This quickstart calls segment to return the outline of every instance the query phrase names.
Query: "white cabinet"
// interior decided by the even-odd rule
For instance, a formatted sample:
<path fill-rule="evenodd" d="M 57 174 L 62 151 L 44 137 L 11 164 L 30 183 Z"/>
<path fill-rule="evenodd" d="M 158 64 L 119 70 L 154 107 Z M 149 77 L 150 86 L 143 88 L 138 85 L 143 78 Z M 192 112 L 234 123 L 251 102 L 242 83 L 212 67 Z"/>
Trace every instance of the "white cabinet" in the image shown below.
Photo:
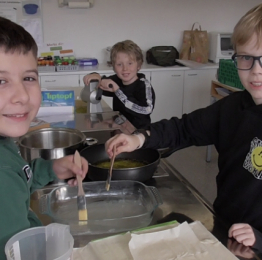
<path fill-rule="evenodd" d="M 42 88 L 46 88 L 53 87 L 53 88 L 60 87 L 58 88 L 65 87 L 79 87 L 79 75 L 77 74 L 66 74 L 66 73 L 63 75 L 41 75 L 40 80 L 41 89 Z"/>
<path fill-rule="evenodd" d="M 199 108 L 202 108 L 207 106 L 211 103 L 210 102 L 211 80 L 215 80 L 216 74 L 216 69 L 203 69 L 201 70 L 186 70 L 184 76 L 184 84 L 183 107 L 183 113 L 189 113 Z"/>
<path fill-rule="evenodd" d="M 143 73 L 151 83 L 156 94 L 156 99 L 154 111 L 151 115 L 152 122 L 158 121 L 164 118 L 170 119 L 173 116 L 181 117 L 183 113 L 188 113 L 197 109 L 208 106 L 210 102 L 211 81 L 215 80 L 217 69 L 215 67 L 197 70 L 189 69 L 186 66 L 185 69 L 174 69 L 170 68 L 158 70 L 154 69 L 151 70 L 147 69 L 145 71 L 141 70 L 139 72 Z M 80 93 L 83 87 L 84 87 L 83 78 L 90 71 L 80 71 L 77 73 L 69 74 L 65 72 L 55 76 L 54 73 L 46 73 L 40 74 L 40 84 L 42 89 L 65 89 L 63 90 L 74 89 L 76 99 L 80 99 Z M 111 69 L 107 71 L 108 70 L 99 70 L 95 71 L 103 75 L 109 76 L 114 73 Z M 112 98 L 103 96 L 102 98 L 112 109 Z"/>
<path fill-rule="evenodd" d="M 183 91 L 183 85 L 184 71 L 177 71 L 151 71 L 151 83 L 154 89 L 156 96 L 155 107 L 153 113 L 151 114 L 151 118 L 152 122 L 155 122 L 165 118 L 169 119 L 174 116 L 181 117 L 182 113 Z"/>

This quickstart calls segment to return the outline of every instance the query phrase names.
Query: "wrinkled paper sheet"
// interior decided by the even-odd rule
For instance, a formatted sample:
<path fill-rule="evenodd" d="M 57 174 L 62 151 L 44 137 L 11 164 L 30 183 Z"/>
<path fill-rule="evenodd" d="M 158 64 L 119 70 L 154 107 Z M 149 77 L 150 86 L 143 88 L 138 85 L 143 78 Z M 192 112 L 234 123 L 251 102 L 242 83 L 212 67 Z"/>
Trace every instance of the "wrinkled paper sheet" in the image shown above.
<path fill-rule="evenodd" d="M 198 221 L 189 224 L 185 222 L 175 227 L 149 233 L 147 229 L 145 233 L 139 233 L 139 234 L 127 232 L 126 234 L 122 234 L 91 242 L 86 246 L 82 248 L 74 250 L 73 259 L 76 260 L 156 260 L 219 260 L 237 260 L 237 258 L 223 245 Z"/>
<path fill-rule="evenodd" d="M 128 244 L 131 238 L 131 236 L 130 232 L 127 232 L 127 233 L 119 235 L 112 236 L 104 239 L 92 241 L 84 247 L 73 251 L 73 260 L 133 260 L 133 258 L 131 254 L 129 249 Z"/>

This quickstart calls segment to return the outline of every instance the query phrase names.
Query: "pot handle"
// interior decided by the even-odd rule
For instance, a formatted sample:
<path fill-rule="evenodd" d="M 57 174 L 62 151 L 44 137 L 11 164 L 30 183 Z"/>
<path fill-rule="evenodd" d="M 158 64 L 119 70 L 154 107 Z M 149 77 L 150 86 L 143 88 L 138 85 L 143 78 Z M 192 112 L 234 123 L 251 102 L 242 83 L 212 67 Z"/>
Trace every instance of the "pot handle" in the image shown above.
<path fill-rule="evenodd" d="M 98 143 L 98 140 L 95 138 L 91 137 L 87 137 L 84 143 L 86 144 L 84 145 L 90 146 L 94 145 Z"/>
<path fill-rule="evenodd" d="M 39 203 L 39 210 L 41 214 L 48 214 L 48 194 L 44 194 L 46 195 L 42 195 L 40 198 Z"/>
<path fill-rule="evenodd" d="M 162 205 L 163 203 L 162 199 L 159 192 L 156 187 L 152 186 L 148 186 L 148 187 L 151 192 L 156 204 L 156 206 Z"/>

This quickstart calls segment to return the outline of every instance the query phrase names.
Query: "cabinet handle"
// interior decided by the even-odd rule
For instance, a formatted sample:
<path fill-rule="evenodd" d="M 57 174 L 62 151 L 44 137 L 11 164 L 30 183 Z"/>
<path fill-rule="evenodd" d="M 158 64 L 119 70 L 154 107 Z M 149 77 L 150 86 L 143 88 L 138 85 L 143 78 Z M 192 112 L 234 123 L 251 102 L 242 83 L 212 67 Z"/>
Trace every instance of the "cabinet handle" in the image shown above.
<path fill-rule="evenodd" d="M 180 77 L 182 75 L 180 74 L 181 75 L 174 74 L 173 73 L 172 77 Z"/>
<path fill-rule="evenodd" d="M 45 80 L 46 83 L 52 82 L 56 82 L 56 80 Z"/>
<path fill-rule="evenodd" d="M 188 76 L 197 76 L 199 74 L 188 74 Z"/>

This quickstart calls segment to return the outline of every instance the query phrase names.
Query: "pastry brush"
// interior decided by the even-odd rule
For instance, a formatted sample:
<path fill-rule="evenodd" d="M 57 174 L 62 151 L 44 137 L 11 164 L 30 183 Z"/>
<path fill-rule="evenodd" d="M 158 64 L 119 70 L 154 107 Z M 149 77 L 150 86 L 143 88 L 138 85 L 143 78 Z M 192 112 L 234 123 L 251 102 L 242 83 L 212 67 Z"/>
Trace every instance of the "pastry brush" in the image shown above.
<path fill-rule="evenodd" d="M 77 175 L 76 174 L 78 184 L 78 188 L 77 203 L 79 219 L 79 221 L 86 221 L 88 220 L 88 216 L 87 212 L 85 195 L 82 184 L 82 180 L 81 176 Z M 74 163 L 80 167 L 81 168 L 82 168 L 81 159 L 79 152 L 78 153 L 77 149 L 74 155 Z"/>

